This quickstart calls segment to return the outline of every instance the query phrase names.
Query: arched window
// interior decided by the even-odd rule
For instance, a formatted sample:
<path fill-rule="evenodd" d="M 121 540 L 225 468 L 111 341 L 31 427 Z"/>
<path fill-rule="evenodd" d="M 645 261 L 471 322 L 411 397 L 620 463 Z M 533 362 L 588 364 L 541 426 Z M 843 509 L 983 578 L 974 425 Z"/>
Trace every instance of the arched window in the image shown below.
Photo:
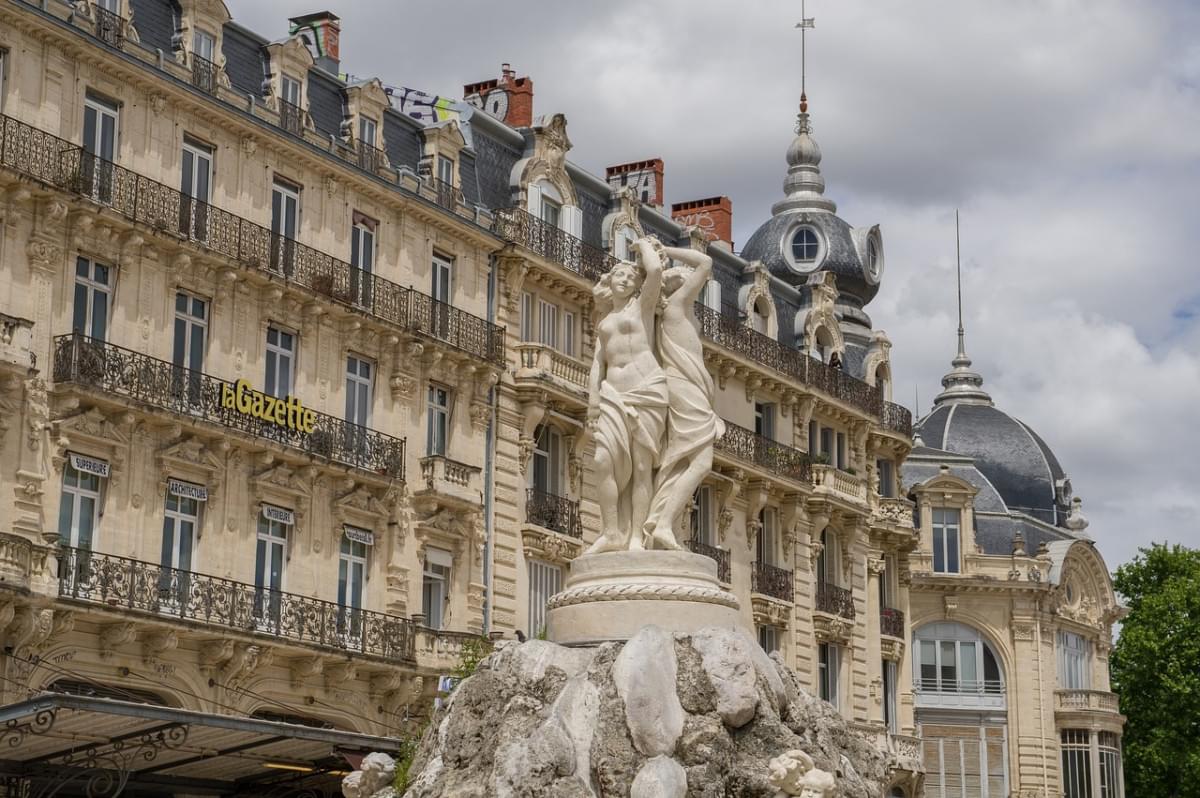
<path fill-rule="evenodd" d="M 876 367 L 875 376 L 875 384 L 884 400 L 891 401 L 892 390 L 890 372 L 890 367 L 887 363 L 882 363 Z"/>
<path fill-rule="evenodd" d="M 755 302 L 750 314 L 751 325 L 754 330 L 765 335 L 768 333 L 769 325 L 769 312 L 766 297 L 759 297 Z"/>
<path fill-rule="evenodd" d="M 811 344 L 811 355 L 817 359 L 824 363 L 829 363 L 834 353 L 834 338 L 825 326 L 818 326 L 814 332 Z"/>
<path fill-rule="evenodd" d="M 621 260 L 630 260 L 632 253 L 631 244 L 637 237 L 636 231 L 632 226 L 626 225 L 622 225 L 615 233 L 613 242 L 614 250 L 614 256 Z"/>
<path fill-rule="evenodd" d="M 914 649 L 916 685 L 922 695 L 945 697 L 934 702 L 940 705 L 1004 707 L 1004 684 L 998 660 L 990 646 L 975 629 L 959 623 L 944 622 L 925 625 L 916 633 Z"/>

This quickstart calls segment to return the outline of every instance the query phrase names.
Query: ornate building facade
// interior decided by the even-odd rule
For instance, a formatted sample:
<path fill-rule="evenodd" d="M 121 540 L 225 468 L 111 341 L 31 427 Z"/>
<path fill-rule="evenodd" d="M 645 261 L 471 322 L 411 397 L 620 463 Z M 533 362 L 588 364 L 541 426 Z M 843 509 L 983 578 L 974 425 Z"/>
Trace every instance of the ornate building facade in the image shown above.
<path fill-rule="evenodd" d="M 911 574 L 923 561 L 900 469 L 912 446 L 910 414 L 890 400 L 890 344 L 865 311 L 882 284 L 884 255 L 879 227 L 851 227 L 826 195 L 806 106 L 787 154 L 782 198 L 739 254 L 733 252 L 728 198 L 664 205 L 662 161 L 591 175 L 572 163 L 565 117 L 533 114 L 533 81 L 512 72 L 466 87 L 459 102 L 340 74 L 337 17 L 323 13 L 291 20 L 289 37 L 269 41 L 235 24 L 221 0 L 53 0 L 0 6 L 0 249 L 3 304 L 0 483 L 12 488 L 0 504 L 0 695 L 24 757 L 7 774 L 41 783 L 84 777 L 66 753 L 75 739 L 134 786 L 172 791 L 328 788 L 358 751 L 396 749 L 394 737 L 413 731 L 470 637 L 536 635 L 571 560 L 598 534 L 585 425 L 593 285 L 641 235 L 707 252 L 715 272 L 696 311 L 725 426 L 712 470 L 682 522 L 691 550 L 711 556 L 756 635 L 892 758 L 896 795 L 919 795 L 921 776 L 910 601 Z M 156 764 L 135 766 L 126 748 L 101 742 L 130 727 Z"/>

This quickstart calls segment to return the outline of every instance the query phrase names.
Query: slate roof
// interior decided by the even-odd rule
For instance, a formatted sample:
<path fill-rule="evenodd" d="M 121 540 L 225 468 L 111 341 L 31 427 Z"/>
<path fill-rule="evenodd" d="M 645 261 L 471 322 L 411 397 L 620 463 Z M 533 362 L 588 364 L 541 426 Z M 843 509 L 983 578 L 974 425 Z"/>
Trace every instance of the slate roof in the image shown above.
<path fill-rule="evenodd" d="M 863 265 L 855 245 L 851 225 L 832 213 L 817 211 L 794 211 L 773 216 L 757 229 L 742 249 L 741 256 L 747 260 L 761 260 L 773 275 L 793 285 L 801 285 L 807 281 L 809 274 L 799 274 L 792 269 L 784 253 L 784 246 L 790 246 L 790 233 L 798 225 L 805 224 L 814 227 L 826 243 L 826 252 L 816 270 L 832 272 L 837 278 L 837 288 L 843 301 L 854 298 L 860 306 L 870 302 L 878 291 L 879 286 L 870 284 L 866 279 Z"/>

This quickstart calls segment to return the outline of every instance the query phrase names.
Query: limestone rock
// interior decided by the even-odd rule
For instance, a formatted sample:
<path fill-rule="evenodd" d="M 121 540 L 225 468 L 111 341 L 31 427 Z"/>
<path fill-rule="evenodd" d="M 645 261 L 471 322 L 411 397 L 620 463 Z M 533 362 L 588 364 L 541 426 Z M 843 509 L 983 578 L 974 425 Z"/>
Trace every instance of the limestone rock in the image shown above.
<path fill-rule="evenodd" d="M 683 729 L 684 713 L 676 689 L 677 666 L 673 638 L 659 627 L 645 626 L 626 643 L 615 663 L 613 673 L 617 689 L 625 705 L 625 714 L 635 747 L 643 754 L 650 757 L 672 753 Z"/>
<path fill-rule="evenodd" d="M 630 792 L 630 798 L 685 798 L 688 787 L 687 774 L 677 761 L 666 756 L 660 755 L 648 760 L 639 771 L 633 782 Z"/>
<path fill-rule="evenodd" d="M 753 719 L 758 704 L 757 677 L 755 661 L 749 651 L 750 647 L 758 648 L 757 644 L 752 644 L 742 635 L 731 630 L 719 629 L 709 629 L 692 636 L 692 645 L 701 655 L 704 670 L 716 692 L 716 711 L 725 724 L 733 728 L 739 728 Z"/>

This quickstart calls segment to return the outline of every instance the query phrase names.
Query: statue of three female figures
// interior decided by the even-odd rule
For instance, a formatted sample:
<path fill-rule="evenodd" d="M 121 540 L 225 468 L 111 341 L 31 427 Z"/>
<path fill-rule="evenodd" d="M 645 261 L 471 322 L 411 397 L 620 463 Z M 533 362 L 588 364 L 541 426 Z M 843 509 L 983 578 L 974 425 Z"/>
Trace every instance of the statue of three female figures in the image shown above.
<path fill-rule="evenodd" d="M 714 383 L 706 368 L 694 305 L 712 274 L 712 259 L 698 250 L 665 247 L 650 237 L 633 242 L 635 261 L 621 261 L 599 280 L 593 291 L 599 321 L 589 387 L 588 429 L 595 442 L 595 465 L 602 532 L 587 553 L 650 549 L 680 549 L 674 526 L 712 466 L 714 440 L 724 433 L 724 423 L 714 410 Z M 669 259 L 683 265 L 666 268 Z"/>

